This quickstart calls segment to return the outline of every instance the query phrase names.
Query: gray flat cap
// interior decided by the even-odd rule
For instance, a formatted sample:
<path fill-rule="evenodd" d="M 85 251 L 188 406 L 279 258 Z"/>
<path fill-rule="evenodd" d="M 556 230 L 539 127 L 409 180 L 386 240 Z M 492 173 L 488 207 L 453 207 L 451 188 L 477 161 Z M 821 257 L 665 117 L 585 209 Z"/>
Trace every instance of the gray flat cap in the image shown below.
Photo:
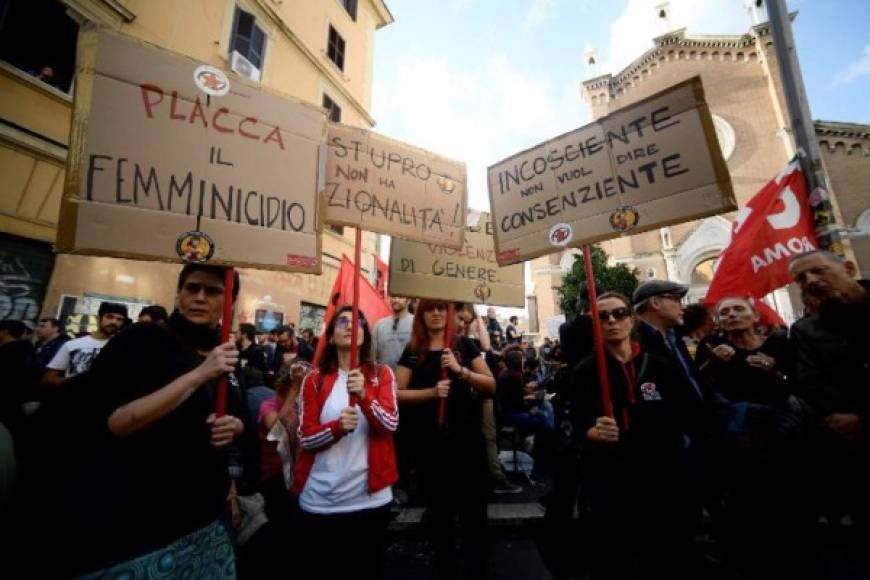
<path fill-rule="evenodd" d="M 667 294 L 673 294 L 682 297 L 688 292 L 689 286 L 666 280 L 649 280 L 640 284 L 633 293 L 632 300 L 635 305 L 645 301 L 652 297 Z"/>

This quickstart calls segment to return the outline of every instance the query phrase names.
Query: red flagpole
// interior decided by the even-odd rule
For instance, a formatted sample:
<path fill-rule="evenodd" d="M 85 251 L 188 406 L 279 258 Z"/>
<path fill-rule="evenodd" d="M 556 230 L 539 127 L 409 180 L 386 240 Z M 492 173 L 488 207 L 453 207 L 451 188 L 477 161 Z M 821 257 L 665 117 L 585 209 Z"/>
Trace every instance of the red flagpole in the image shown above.
<path fill-rule="evenodd" d="M 358 362 L 358 343 L 359 307 L 360 284 L 361 268 L 361 228 L 357 227 L 355 234 L 354 265 L 352 312 L 351 358 L 350 366 L 352 370 L 357 368 Z M 358 402 L 355 396 L 350 396 L 348 404 L 352 407 Z"/>
<path fill-rule="evenodd" d="M 227 267 L 225 270 L 225 277 L 224 284 L 225 290 L 223 312 L 221 331 L 221 344 L 225 343 L 229 340 L 232 324 L 234 277 L 235 272 L 233 267 Z M 225 415 L 226 409 L 226 397 L 228 382 L 228 378 L 225 374 L 219 380 L 216 397 L 216 416 L 221 417 Z"/>
<path fill-rule="evenodd" d="M 449 343 L 451 331 L 455 316 L 453 303 L 448 303 L 447 318 L 444 328 L 444 349 L 453 348 L 453 344 Z M 442 427 L 445 421 L 446 405 L 446 398 L 441 398 L 439 402 L 438 421 L 438 426 Z M 448 367 L 442 367 L 441 372 L 441 380 L 446 380 L 448 377 Z"/>
<path fill-rule="evenodd" d="M 597 296 L 591 259 L 591 249 L 590 245 L 583 245 L 583 251 L 585 271 L 593 324 L 594 338 L 599 374 L 602 401 L 605 415 L 613 418 L 613 409 L 610 394 L 609 378 L 606 365 L 601 326 L 597 304 Z"/>

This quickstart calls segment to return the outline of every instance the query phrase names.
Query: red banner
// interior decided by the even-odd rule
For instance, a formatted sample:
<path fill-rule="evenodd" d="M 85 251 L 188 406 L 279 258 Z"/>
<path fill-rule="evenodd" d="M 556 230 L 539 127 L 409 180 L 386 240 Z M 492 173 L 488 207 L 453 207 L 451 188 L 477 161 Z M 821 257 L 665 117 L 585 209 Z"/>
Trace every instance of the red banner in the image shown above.
<path fill-rule="evenodd" d="M 704 302 L 712 304 L 725 297 L 734 296 L 760 298 L 776 289 L 786 285 L 792 281 L 788 269 L 788 263 L 791 256 L 816 249 L 817 244 L 805 178 L 795 157 L 783 171 L 767 184 L 739 211 L 733 224 L 731 242 L 722 254 Z"/>
<path fill-rule="evenodd" d="M 389 267 L 387 263 L 380 259 L 377 255 L 374 255 L 374 263 L 376 271 L 375 286 L 376 289 L 381 296 L 386 299 L 388 298 L 388 289 Z"/>
<path fill-rule="evenodd" d="M 324 317 L 324 325 L 328 324 L 334 313 L 338 307 L 352 304 L 353 294 L 354 264 L 347 257 L 343 255 L 340 269 L 333 286 Z M 365 318 L 371 331 L 378 320 L 392 314 L 388 301 L 384 299 L 364 276 L 360 275 L 360 286 L 359 307 L 360 311 Z M 314 360 L 316 364 L 328 341 L 325 337 L 321 336 Z"/>

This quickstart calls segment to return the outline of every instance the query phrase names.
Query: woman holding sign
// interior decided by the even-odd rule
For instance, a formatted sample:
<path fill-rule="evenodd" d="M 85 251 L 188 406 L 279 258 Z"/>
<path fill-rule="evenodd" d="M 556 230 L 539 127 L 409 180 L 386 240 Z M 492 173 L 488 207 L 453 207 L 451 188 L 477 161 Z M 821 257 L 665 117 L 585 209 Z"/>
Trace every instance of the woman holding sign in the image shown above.
<path fill-rule="evenodd" d="M 299 556 L 309 577 L 344 577 L 379 578 L 382 574 L 384 542 L 392 499 L 391 485 L 398 479 L 392 436 L 398 425 L 394 374 L 388 365 L 378 364 L 372 358 L 372 336 L 366 320 L 360 310 L 357 331 L 359 369 L 351 369 L 352 307 L 344 306 L 337 310 L 329 322 L 322 338 L 327 344 L 317 363 L 317 368 L 305 377 L 299 399 L 300 447 L 294 469 L 293 493 L 297 495 L 302 512 L 302 550 Z"/>
<path fill-rule="evenodd" d="M 575 432 L 585 434 L 582 455 L 585 492 L 589 502 L 591 578 L 682 578 L 683 563 L 690 559 L 691 537 L 688 533 L 688 510 L 683 498 L 687 498 L 681 466 L 684 445 L 682 392 L 688 392 L 668 362 L 644 351 L 631 337 L 634 318 L 629 298 L 609 291 L 598 298 L 598 313 L 601 323 L 614 417 L 604 415 L 596 356 L 588 357 L 576 367 L 572 381 L 577 393 Z"/>
<path fill-rule="evenodd" d="M 487 459 L 481 425 L 482 397 L 494 393 L 495 381 L 480 351 L 471 339 L 445 330 L 457 327 L 456 321 L 448 321 L 448 302 L 424 299 L 418 305 L 413 323 L 411 340 L 398 363 L 397 373 L 399 402 L 409 407 L 408 426 L 414 452 L 421 465 L 421 482 L 425 492 L 431 539 L 435 549 L 436 574 L 440 578 L 452 578 L 458 576 L 459 562 L 455 549 L 454 516 L 459 515 L 461 549 L 468 579 L 487 577 L 488 543 L 486 535 Z M 444 425 L 438 423 L 440 400 L 447 400 Z M 447 369 L 447 378 L 442 380 L 442 369 Z"/>
<path fill-rule="evenodd" d="M 200 264 L 187 264 L 178 277 L 177 307 L 165 324 L 138 323 L 120 333 L 107 344 L 91 366 L 88 389 L 82 390 L 86 419 L 92 419 L 96 432 L 86 454 L 100 454 L 98 473 L 86 486 L 88 495 L 79 502 L 83 528 L 78 535 L 89 543 L 80 556 L 87 560 L 81 567 L 102 570 L 86 577 L 147 577 L 155 570 L 167 578 L 184 575 L 193 570 L 208 570 L 214 578 L 235 578 L 234 548 L 220 520 L 226 514 L 230 483 L 225 449 L 245 431 L 243 421 L 233 415 L 214 416 L 217 379 L 235 370 L 239 355 L 233 342 L 220 343 L 220 328 L 225 296 L 224 268 Z M 241 405 L 236 414 L 244 417 Z M 240 288 L 236 277 L 234 293 Z"/>

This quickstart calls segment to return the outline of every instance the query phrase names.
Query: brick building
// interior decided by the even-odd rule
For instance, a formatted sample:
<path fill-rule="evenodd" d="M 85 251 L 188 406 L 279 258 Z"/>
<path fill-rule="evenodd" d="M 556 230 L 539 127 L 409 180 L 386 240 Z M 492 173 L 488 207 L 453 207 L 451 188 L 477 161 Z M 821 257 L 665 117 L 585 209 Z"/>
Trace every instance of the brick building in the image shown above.
<path fill-rule="evenodd" d="M 762 8 L 749 9 L 754 23 L 745 35 L 692 35 L 684 28 L 654 38 L 654 46 L 620 72 L 595 76 L 582 83 L 582 96 L 596 119 L 696 75 L 701 75 L 722 151 L 730 172 L 738 204 L 742 206 L 794 156 L 794 146 L 787 128 L 787 116 L 771 33 Z M 690 285 L 689 301 L 696 301 L 705 296 L 717 258 L 730 241 L 732 213 L 607 241 L 602 245 L 613 261 L 637 268 L 640 279 L 665 278 Z M 829 174 L 838 222 L 847 228 L 863 230 L 864 237 L 853 239 L 854 254 L 864 277 L 870 276 L 870 199 L 865 185 L 870 177 L 870 126 L 841 123 L 817 122 L 816 128 L 824 162 Z M 563 275 L 571 268 L 578 250 L 574 249 L 533 260 L 532 273 L 542 334 L 547 335 L 561 313 L 558 292 Z M 799 302 L 793 288 L 778 290 L 766 299 L 787 319 L 794 319 Z M 587 64 L 596 60 L 593 50 L 586 54 Z"/>

